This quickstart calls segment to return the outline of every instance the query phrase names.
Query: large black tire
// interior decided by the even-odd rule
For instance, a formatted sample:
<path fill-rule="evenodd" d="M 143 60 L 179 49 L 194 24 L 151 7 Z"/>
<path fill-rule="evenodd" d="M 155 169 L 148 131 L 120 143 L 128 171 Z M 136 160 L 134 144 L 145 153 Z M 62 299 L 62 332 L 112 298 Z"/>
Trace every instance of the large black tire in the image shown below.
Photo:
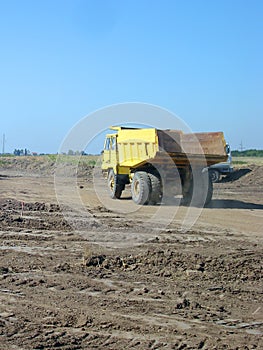
<path fill-rule="evenodd" d="M 161 202 L 162 198 L 161 183 L 160 177 L 157 175 L 152 173 L 148 173 L 149 179 L 150 179 L 151 189 L 149 201 L 149 204 L 155 205 L 160 202 Z"/>
<path fill-rule="evenodd" d="M 210 176 L 208 176 L 208 185 L 207 194 L 206 198 L 205 205 L 209 204 L 212 199 L 213 193 L 213 184 L 212 180 Z"/>
<path fill-rule="evenodd" d="M 187 188 L 186 190 L 183 186 L 182 193 L 183 197 L 181 203 L 182 205 L 189 206 L 191 202 L 193 189 L 193 183 L 191 179 L 191 184 Z"/>
<path fill-rule="evenodd" d="M 220 181 L 220 174 L 218 170 L 214 169 L 209 169 L 209 174 L 213 183 L 216 183 Z"/>
<path fill-rule="evenodd" d="M 108 188 L 110 196 L 113 199 L 120 199 L 123 189 L 124 186 L 120 184 L 117 183 L 117 176 L 114 172 L 113 170 L 110 170 L 108 174 Z"/>
<path fill-rule="evenodd" d="M 131 187 L 132 198 L 135 203 L 141 205 L 145 205 L 149 203 L 151 191 L 151 184 L 150 179 L 147 173 L 143 171 L 136 171 L 134 175 L 132 182 Z"/>
<path fill-rule="evenodd" d="M 183 187 L 183 197 L 182 204 L 184 205 L 188 205 L 192 204 L 194 206 L 200 207 L 206 205 L 211 201 L 213 193 L 213 185 L 212 180 L 210 176 L 207 172 L 200 172 L 200 176 L 196 176 L 195 190 L 194 191 L 193 178 L 190 179 L 190 183 L 184 186 Z M 194 194 L 194 199 L 193 197 Z"/>

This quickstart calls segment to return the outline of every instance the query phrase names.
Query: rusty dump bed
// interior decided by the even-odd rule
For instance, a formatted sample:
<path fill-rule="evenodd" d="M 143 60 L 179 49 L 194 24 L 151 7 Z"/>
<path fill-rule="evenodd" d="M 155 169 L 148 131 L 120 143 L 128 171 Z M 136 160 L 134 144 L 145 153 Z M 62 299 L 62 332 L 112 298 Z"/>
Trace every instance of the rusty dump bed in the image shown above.
<path fill-rule="evenodd" d="M 159 149 L 155 157 L 152 161 L 154 163 L 163 163 L 165 158 L 167 158 L 167 161 L 172 158 L 177 165 L 196 164 L 200 163 L 201 164 L 205 162 L 208 166 L 228 160 L 225 148 L 226 144 L 223 133 L 221 132 L 213 132 L 197 133 L 185 134 L 181 131 L 175 130 L 157 130 L 157 134 Z M 167 153 L 167 157 L 163 156 Z"/>

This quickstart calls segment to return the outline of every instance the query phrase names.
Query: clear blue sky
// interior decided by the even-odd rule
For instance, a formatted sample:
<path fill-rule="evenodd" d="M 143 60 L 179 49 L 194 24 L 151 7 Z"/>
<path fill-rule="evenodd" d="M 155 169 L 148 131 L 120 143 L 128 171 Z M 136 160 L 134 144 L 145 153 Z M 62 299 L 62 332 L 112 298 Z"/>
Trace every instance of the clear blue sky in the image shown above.
<path fill-rule="evenodd" d="M 155 104 L 168 109 L 180 116 L 194 131 L 223 131 L 233 148 L 239 148 L 241 139 L 245 148 L 263 148 L 263 0 L 257 0 L 202 0 L 160 1 L 45 0 L 0 0 L 0 43 L 1 47 L 0 64 L 0 140 L 6 134 L 6 150 L 11 152 L 16 148 L 26 148 L 38 152 L 57 152 L 64 137 L 73 125 L 86 115 L 99 108 L 116 103 L 137 101 Z M 108 119 L 106 127 L 112 123 Z"/>

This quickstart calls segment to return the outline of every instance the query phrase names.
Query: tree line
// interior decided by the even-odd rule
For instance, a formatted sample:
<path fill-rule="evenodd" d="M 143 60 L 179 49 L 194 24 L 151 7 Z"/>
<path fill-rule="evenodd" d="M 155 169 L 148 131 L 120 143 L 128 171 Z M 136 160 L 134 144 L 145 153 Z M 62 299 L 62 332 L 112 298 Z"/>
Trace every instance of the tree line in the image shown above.
<path fill-rule="evenodd" d="M 248 150 L 241 151 L 235 150 L 231 151 L 232 156 L 237 157 L 263 157 L 263 150 L 250 149 Z"/>
<path fill-rule="evenodd" d="M 25 148 L 26 149 L 15 149 L 14 152 L 13 152 L 15 156 L 25 156 L 30 155 L 30 151 L 29 150 Z"/>

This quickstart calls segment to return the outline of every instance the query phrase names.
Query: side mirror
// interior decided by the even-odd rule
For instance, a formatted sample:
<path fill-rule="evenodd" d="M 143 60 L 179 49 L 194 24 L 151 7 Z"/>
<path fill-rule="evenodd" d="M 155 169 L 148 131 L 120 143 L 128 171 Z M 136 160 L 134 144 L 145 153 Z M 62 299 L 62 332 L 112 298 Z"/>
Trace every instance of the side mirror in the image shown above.
<path fill-rule="evenodd" d="M 230 146 L 228 144 L 225 146 L 225 150 L 228 155 L 230 152 Z"/>

